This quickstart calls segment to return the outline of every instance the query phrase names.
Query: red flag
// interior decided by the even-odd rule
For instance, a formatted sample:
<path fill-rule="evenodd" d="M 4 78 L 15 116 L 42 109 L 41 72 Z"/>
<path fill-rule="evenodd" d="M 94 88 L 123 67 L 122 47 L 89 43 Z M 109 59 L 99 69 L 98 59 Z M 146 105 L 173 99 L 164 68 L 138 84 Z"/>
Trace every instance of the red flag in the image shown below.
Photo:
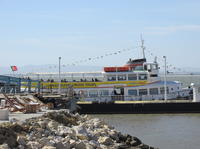
<path fill-rule="evenodd" d="M 17 71 L 18 70 L 17 66 L 11 66 L 12 71 Z"/>

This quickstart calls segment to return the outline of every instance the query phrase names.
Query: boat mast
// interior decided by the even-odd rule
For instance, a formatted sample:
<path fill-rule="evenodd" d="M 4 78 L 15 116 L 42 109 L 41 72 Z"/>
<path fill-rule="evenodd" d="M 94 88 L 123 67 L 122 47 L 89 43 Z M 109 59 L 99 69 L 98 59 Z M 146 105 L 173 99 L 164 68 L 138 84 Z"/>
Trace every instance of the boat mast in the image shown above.
<path fill-rule="evenodd" d="M 141 47 L 144 60 L 145 58 L 145 50 L 144 41 L 142 37 L 142 34 L 141 36 Z"/>

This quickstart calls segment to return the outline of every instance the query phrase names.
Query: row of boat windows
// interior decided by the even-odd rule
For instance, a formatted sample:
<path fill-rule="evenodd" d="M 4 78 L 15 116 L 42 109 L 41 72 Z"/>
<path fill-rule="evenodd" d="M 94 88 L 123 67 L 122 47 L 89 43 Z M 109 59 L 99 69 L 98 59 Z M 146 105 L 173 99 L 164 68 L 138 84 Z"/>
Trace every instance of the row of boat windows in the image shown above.
<path fill-rule="evenodd" d="M 164 87 L 160 87 L 162 88 L 158 88 L 142 89 L 129 89 L 128 91 L 128 95 L 131 96 L 135 96 L 150 95 L 157 95 L 159 94 L 159 90 L 160 90 L 160 94 L 164 94 Z M 110 95 L 108 90 L 99 90 L 101 91 L 95 90 L 91 90 L 89 91 L 83 91 L 82 95 L 86 97 L 86 96 L 93 97 L 104 96 L 108 96 Z M 169 89 L 167 86 L 167 93 L 169 93 Z M 112 92 L 111 95 L 114 95 Z M 149 90 L 149 94 L 148 92 Z"/>
<path fill-rule="evenodd" d="M 138 89 L 140 90 L 134 89 L 129 89 L 128 91 L 128 95 L 134 96 L 138 96 L 139 94 L 139 96 L 144 95 L 148 95 L 148 89 L 149 91 L 149 95 L 158 95 L 159 94 L 159 90 L 160 90 L 160 94 L 164 94 L 164 87 L 160 87 L 162 88 L 157 88 L 143 89 Z M 169 88 L 167 88 L 167 93 L 169 93 Z"/>
<path fill-rule="evenodd" d="M 93 91 L 89 91 L 89 95 L 88 93 L 89 97 L 98 97 L 98 95 L 101 96 L 109 96 L 109 91 L 107 90 L 103 90 L 99 91 L 99 94 L 97 90 L 91 90 Z"/>
<path fill-rule="evenodd" d="M 121 75 L 108 75 L 107 77 L 107 81 L 123 81 L 127 80 L 128 77 L 128 80 L 147 80 L 148 78 L 147 74 L 137 74 L 139 75 L 135 74 L 127 74 L 129 75 L 123 74 L 119 74 Z M 156 76 L 154 75 L 154 77 L 158 77 Z"/>

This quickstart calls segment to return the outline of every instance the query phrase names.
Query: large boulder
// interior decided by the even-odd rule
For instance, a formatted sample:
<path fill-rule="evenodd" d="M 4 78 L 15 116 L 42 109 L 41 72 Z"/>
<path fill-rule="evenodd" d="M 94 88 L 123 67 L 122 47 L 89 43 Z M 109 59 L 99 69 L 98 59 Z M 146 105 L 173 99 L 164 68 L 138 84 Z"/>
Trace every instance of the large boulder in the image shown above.
<path fill-rule="evenodd" d="M 94 140 L 90 140 L 89 143 L 91 145 L 95 148 L 99 147 L 100 146 L 99 142 Z"/>
<path fill-rule="evenodd" d="M 7 145 L 9 144 L 2 144 L 1 146 L 0 144 L 0 149 L 9 149 L 11 148 Z"/>
<path fill-rule="evenodd" d="M 109 130 L 111 131 L 108 131 L 109 136 L 114 140 L 118 140 L 119 139 L 118 132 L 114 130 Z"/>
<path fill-rule="evenodd" d="M 27 147 L 31 149 L 38 149 L 42 147 L 41 144 L 37 143 L 39 142 L 34 141 L 30 141 L 27 143 Z"/>
<path fill-rule="evenodd" d="M 77 142 L 75 146 L 75 149 L 86 149 L 86 144 L 84 142 L 80 141 L 81 142 Z"/>
<path fill-rule="evenodd" d="M 70 149 L 70 144 L 66 143 L 59 142 L 55 144 L 56 149 Z"/>
<path fill-rule="evenodd" d="M 103 136 L 99 137 L 98 142 L 101 144 L 108 145 L 108 146 L 113 144 L 113 140 L 110 138 L 106 136 L 102 137 Z"/>
<path fill-rule="evenodd" d="M 55 121 L 50 121 L 47 126 L 49 126 L 47 127 L 51 130 L 56 130 L 58 127 L 59 123 Z"/>
<path fill-rule="evenodd" d="M 45 146 L 41 149 L 56 149 L 56 147 L 52 146 Z"/>
<path fill-rule="evenodd" d="M 104 123 L 104 122 L 97 118 L 93 118 L 95 119 L 91 119 L 91 123 L 93 124 L 95 128 L 98 128 L 103 127 Z"/>
<path fill-rule="evenodd" d="M 70 147 L 70 148 L 74 148 L 76 144 L 76 141 L 72 139 L 69 141 Z"/>
<path fill-rule="evenodd" d="M 41 128 L 45 129 L 49 122 L 49 120 L 47 119 L 43 119 L 45 120 L 41 120 L 37 122 L 38 124 Z"/>
<path fill-rule="evenodd" d="M 64 126 L 60 125 L 62 126 L 58 126 L 57 133 L 57 135 L 64 136 L 69 136 L 67 135 L 71 136 L 74 136 L 75 135 L 75 131 L 69 127 Z"/>
<path fill-rule="evenodd" d="M 39 142 L 42 146 L 49 145 L 49 146 L 53 144 L 50 143 L 50 139 L 46 137 L 42 137 L 42 138 L 38 140 Z"/>
<path fill-rule="evenodd" d="M 64 148 L 65 149 L 70 149 L 70 143 L 68 142 L 63 142 Z"/>
<path fill-rule="evenodd" d="M 21 145 L 26 145 L 26 141 L 27 141 L 25 136 L 18 136 L 17 139 L 18 144 Z"/>
<path fill-rule="evenodd" d="M 89 135 L 90 135 L 87 131 L 85 127 L 81 126 L 74 126 L 73 129 L 75 132 L 77 137 L 81 140 L 85 140 L 89 139 Z"/>

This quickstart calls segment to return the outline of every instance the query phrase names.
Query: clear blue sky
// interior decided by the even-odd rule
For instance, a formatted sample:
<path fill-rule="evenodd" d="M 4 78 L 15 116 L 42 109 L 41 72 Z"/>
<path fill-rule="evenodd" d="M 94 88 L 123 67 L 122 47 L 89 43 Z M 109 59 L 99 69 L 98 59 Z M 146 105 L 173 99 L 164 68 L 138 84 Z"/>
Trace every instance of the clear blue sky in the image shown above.
<path fill-rule="evenodd" d="M 0 62 L 0 66 L 6 66 L 15 65 L 20 66 L 32 64 L 34 65 L 47 64 L 56 64 L 60 55 L 64 64 L 68 64 L 78 60 L 98 56 L 117 51 L 124 48 L 128 48 L 140 45 L 140 34 L 142 33 L 145 40 L 145 45 L 154 55 L 161 56 L 166 55 L 170 64 L 179 67 L 200 67 L 200 0 L 169 0 L 165 1 L 157 0 L 83 0 L 7 0 L 0 0 L 0 49 L 1 55 Z M 123 65 L 129 57 L 136 58 L 142 55 L 140 49 L 131 51 L 115 56 L 108 57 L 101 60 L 83 63 L 81 65 Z M 147 56 L 151 59 L 153 57 Z"/>

